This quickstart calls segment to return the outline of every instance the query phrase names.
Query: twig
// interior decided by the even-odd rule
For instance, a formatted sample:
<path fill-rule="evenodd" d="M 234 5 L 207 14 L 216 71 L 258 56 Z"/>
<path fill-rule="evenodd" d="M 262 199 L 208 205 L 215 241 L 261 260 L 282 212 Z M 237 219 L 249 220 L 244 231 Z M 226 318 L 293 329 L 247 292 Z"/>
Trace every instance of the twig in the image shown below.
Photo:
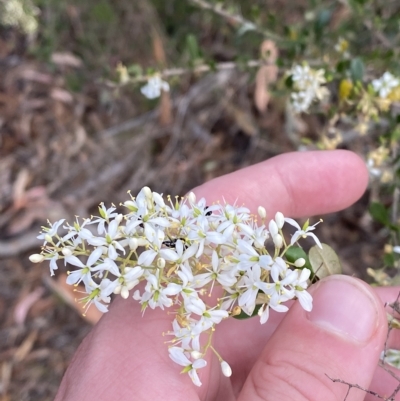
<path fill-rule="evenodd" d="M 177 76 L 184 75 L 190 73 L 198 74 L 207 72 L 212 71 L 218 71 L 231 70 L 239 67 L 241 63 L 235 62 L 222 62 L 212 66 L 205 64 L 197 66 L 191 69 L 187 68 L 176 68 L 165 70 L 161 73 L 162 78 L 163 77 Z M 266 64 L 266 62 L 262 60 L 250 60 L 245 63 L 245 67 L 252 68 L 256 68 L 262 65 Z"/>
<path fill-rule="evenodd" d="M 356 384 L 349 383 L 343 380 L 339 379 L 334 379 L 326 375 L 332 382 L 336 383 L 340 383 L 344 384 L 348 386 L 348 390 L 344 399 L 344 401 L 346 401 L 347 398 L 350 392 L 351 388 L 355 388 L 363 391 L 366 393 L 374 396 L 385 401 L 394 401 L 394 399 L 392 398 L 386 398 L 375 392 L 362 387 Z"/>
<path fill-rule="evenodd" d="M 219 5 L 215 5 L 211 4 L 204 0 L 189 0 L 189 2 L 205 10 L 209 10 L 222 17 L 234 24 L 241 26 L 247 26 L 252 29 L 262 34 L 266 37 L 280 43 L 285 41 L 285 39 L 274 33 L 268 30 L 262 28 L 258 26 L 251 21 L 247 20 L 240 15 L 230 13 L 229 11 L 225 10 Z"/>
<path fill-rule="evenodd" d="M 158 73 L 163 78 L 167 78 L 176 76 L 180 76 L 188 74 L 201 74 L 206 73 L 212 71 L 226 71 L 241 67 L 243 64 L 240 62 L 236 62 L 233 61 L 229 62 L 224 62 L 218 63 L 212 66 L 207 64 L 203 64 L 196 66 L 192 68 L 172 68 L 163 70 Z M 119 88 L 130 84 L 143 83 L 147 82 L 152 75 L 142 75 L 132 78 L 120 83 L 117 83 L 109 81 L 104 82 L 108 87 Z M 257 68 L 263 65 L 269 64 L 264 60 L 250 60 L 246 62 L 245 61 L 244 66 L 248 68 Z"/>

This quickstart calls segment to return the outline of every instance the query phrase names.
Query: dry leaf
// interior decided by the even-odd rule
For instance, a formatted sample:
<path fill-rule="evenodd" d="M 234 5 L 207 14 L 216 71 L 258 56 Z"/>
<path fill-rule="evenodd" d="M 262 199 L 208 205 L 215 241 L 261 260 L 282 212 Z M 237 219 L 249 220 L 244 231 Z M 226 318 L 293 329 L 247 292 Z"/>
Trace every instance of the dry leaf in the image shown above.
<path fill-rule="evenodd" d="M 159 121 L 162 126 L 167 126 L 171 124 L 173 119 L 172 114 L 172 104 L 171 99 L 170 92 L 162 91 L 161 96 L 160 102 L 160 106 Z M 153 51 L 154 57 L 157 63 L 160 67 L 164 67 L 166 64 L 166 56 L 163 41 L 159 33 L 156 29 L 153 29 L 152 34 Z"/>
<path fill-rule="evenodd" d="M 55 64 L 60 66 L 64 66 L 78 68 L 82 66 L 82 60 L 78 57 L 68 52 L 55 52 L 57 53 L 53 53 L 51 57 L 51 61 Z"/>
<path fill-rule="evenodd" d="M 57 88 L 53 88 L 50 93 L 50 97 L 55 100 L 59 101 L 66 104 L 72 104 L 74 101 L 74 99 L 70 92 L 67 91 L 63 89 Z"/>
<path fill-rule="evenodd" d="M 14 321 L 19 325 L 25 324 L 24 323 L 27 315 L 29 311 L 33 304 L 34 304 L 40 299 L 44 292 L 44 287 L 38 287 L 32 292 L 23 297 L 17 304 L 15 308 L 13 316 L 14 316 Z"/>
<path fill-rule="evenodd" d="M 22 169 L 18 174 L 14 184 L 13 187 L 13 206 L 14 210 L 17 210 L 23 207 L 26 203 L 25 198 L 26 200 L 26 196 L 25 193 L 26 187 L 30 180 L 30 175 L 28 170 L 26 169 Z"/>
<path fill-rule="evenodd" d="M 166 63 L 166 58 L 163 41 L 159 33 L 156 29 L 153 29 L 152 34 L 153 51 L 154 57 L 158 65 L 164 66 Z"/>
<path fill-rule="evenodd" d="M 19 362 L 23 361 L 30 352 L 31 351 L 36 340 L 38 336 L 38 330 L 33 330 L 18 348 L 15 353 L 13 358 L 15 362 Z"/>
<path fill-rule="evenodd" d="M 226 110 L 230 116 L 235 122 L 243 132 L 249 136 L 256 136 L 259 132 L 257 124 L 250 113 L 241 109 L 233 104 L 228 103 L 224 106 Z"/>
<path fill-rule="evenodd" d="M 254 102 L 257 108 L 260 113 L 264 113 L 266 111 L 270 98 L 270 94 L 268 91 L 268 86 L 277 80 L 278 72 L 278 68 L 275 63 L 278 55 L 278 50 L 276 46 L 272 41 L 268 40 L 264 40 L 261 45 L 260 48 L 261 57 L 265 60 L 267 64 L 260 67 L 256 75 L 255 81 Z"/>

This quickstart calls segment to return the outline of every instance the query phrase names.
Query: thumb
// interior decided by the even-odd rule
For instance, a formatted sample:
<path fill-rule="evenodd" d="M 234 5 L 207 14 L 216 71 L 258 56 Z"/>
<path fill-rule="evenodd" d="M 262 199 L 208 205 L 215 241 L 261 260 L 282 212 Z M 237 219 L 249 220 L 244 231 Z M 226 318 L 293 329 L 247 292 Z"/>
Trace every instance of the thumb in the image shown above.
<path fill-rule="evenodd" d="M 322 280 L 310 288 L 314 304 L 312 312 L 305 312 L 298 302 L 293 305 L 269 341 L 249 375 L 241 393 L 238 401 L 250 400 L 255 401 L 309 401 L 314 400 L 341 401 L 345 399 L 349 387 L 344 384 L 334 382 L 330 379 L 340 379 L 346 382 L 368 388 L 372 379 L 379 357 L 384 345 L 387 331 L 386 315 L 381 301 L 368 285 L 357 279 L 346 276 L 336 275 Z M 359 401 L 364 400 L 366 393 L 353 388 L 345 401 Z"/>

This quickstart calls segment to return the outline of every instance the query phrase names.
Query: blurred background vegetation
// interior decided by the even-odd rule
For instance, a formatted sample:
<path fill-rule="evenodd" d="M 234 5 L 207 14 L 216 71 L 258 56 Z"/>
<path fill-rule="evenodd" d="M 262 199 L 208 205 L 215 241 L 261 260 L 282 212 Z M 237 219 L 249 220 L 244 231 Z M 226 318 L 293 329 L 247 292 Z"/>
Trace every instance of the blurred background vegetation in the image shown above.
<path fill-rule="evenodd" d="M 400 4 L 397 0 L 295 0 L 267 0 L 210 2 L 216 10 L 203 9 L 202 1 L 182 0 L 86 0 L 0 0 L 0 400 L 52 400 L 74 351 L 99 317 L 96 313 L 83 319 L 73 296 L 65 286 L 65 272 L 50 282 L 47 265 L 32 265 L 26 256 L 38 250 L 40 242 L 35 238 L 42 223 L 95 213 L 100 202 L 120 204 L 129 189 L 135 194 L 144 184 L 159 192 L 181 195 L 202 182 L 285 152 L 309 149 L 345 148 L 355 151 L 370 165 L 372 179 L 368 191 L 356 205 L 342 212 L 326 216 L 324 224 L 318 227 L 319 236 L 340 254 L 345 272 L 368 280 L 366 267 L 383 283 L 395 275 L 398 259 L 390 247 L 398 242 L 399 165 L 398 144 L 400 136 L 398 103 L 393 103 L 383 119 L 368 120 L 368 131 L 360 134 L 358 114 L 341 115 L 332 130 L 331 118 L 337 111 L 335 106 L 297 117 L 287 109 L 287 79 L 282 72 L 270 88 L 256 77 L 263 56 L 259 49 L 267 37 L 279 51 L 276 63 L 281 71 L 306 60 L 318 66 L 335 66 L 329 84 L 339 105 L 338 82 L 347 77 L 354 83 L 379 76 L 387 70 L 399 76 Z M 167 76 L 172 91 L 163 93 L 160 99 L 148 100 L 139 91 L 147 76 L 157 71 L 171 70 L 176 67 L 182 68 L 184 73 Z M 349 44 L 339 55 L 335 47 L 342 38 Z M 263 105 L 253 96 L 256 90 L 262 91 Z M 195 69 L 205 65 L 210 71 L 202 74 Z M 128 74 L 130 81 L 124 83 L 122 74 Z M 259 67 L 250 68 L 251 60 Z"/>

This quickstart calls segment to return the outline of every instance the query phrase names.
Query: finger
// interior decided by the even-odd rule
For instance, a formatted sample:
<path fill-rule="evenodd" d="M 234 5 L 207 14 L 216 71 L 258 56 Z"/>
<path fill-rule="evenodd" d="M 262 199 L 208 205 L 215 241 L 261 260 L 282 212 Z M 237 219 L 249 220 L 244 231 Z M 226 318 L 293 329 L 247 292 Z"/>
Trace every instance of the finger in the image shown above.
<path fill-rule="evenodd" d="M 199 398 L 195 387 L 187 375 L 180 375 L 180 370 L 169 358 L 165 342 L 169 337 L 163 337 L 162 333 L 171 330 L 171 319 L 165 311 L 159 309 L 148 311 L 143 319 L 139 304 L 132 299 L 123 300 L 118 299 L 82 343 L 75 355 L 63 379 L 55 401 L 68 401 L 83 400 L 87 401 L 104 400 L 156 400 L 197 401 Z"/>
<path fill-rule="evenodd" d="M 308 313 L 303 310 L 298 302 L 294 304 L 272 336 L 249 375 L 238 400 L 266 401 L 278 399 L 282 401 L 289 400 L 305 401 L 314 399 L 330 401 L 339 401 L 345 398 L 348 387 L 341 383 L 335 383 L 330 379 L 337 379 L 368 388 L 372 379 L 380 353 L 384 343 L 387 329 L 385 312 L 381 302 L 374 291 L 366 284 L 357 279 L 345 276 L 330 276 L 309 289 L 314 299 L 314 309 Z M 345 400 L 360 401 L 364 399 L 365 393 L 354 389 Z"/>
<path fill-rule="evenodd" d="M 347 207 L 359 199 L 365 190 L 368 180 L 368 174 L 364 163 L 358 156 L 351 152 L 343 150 L 333 151 L 314 151 L 289 153 L 274 157 L 266 161 L 210 181 L 194 189 L 195 194 L 202 197 L 211 202 L 224 199 L 229 203 L 244 204 L 254 211 L 262 204 L 272 216 L 278 211 L 293 217 L 308 216 L 333 212 Z"/>

